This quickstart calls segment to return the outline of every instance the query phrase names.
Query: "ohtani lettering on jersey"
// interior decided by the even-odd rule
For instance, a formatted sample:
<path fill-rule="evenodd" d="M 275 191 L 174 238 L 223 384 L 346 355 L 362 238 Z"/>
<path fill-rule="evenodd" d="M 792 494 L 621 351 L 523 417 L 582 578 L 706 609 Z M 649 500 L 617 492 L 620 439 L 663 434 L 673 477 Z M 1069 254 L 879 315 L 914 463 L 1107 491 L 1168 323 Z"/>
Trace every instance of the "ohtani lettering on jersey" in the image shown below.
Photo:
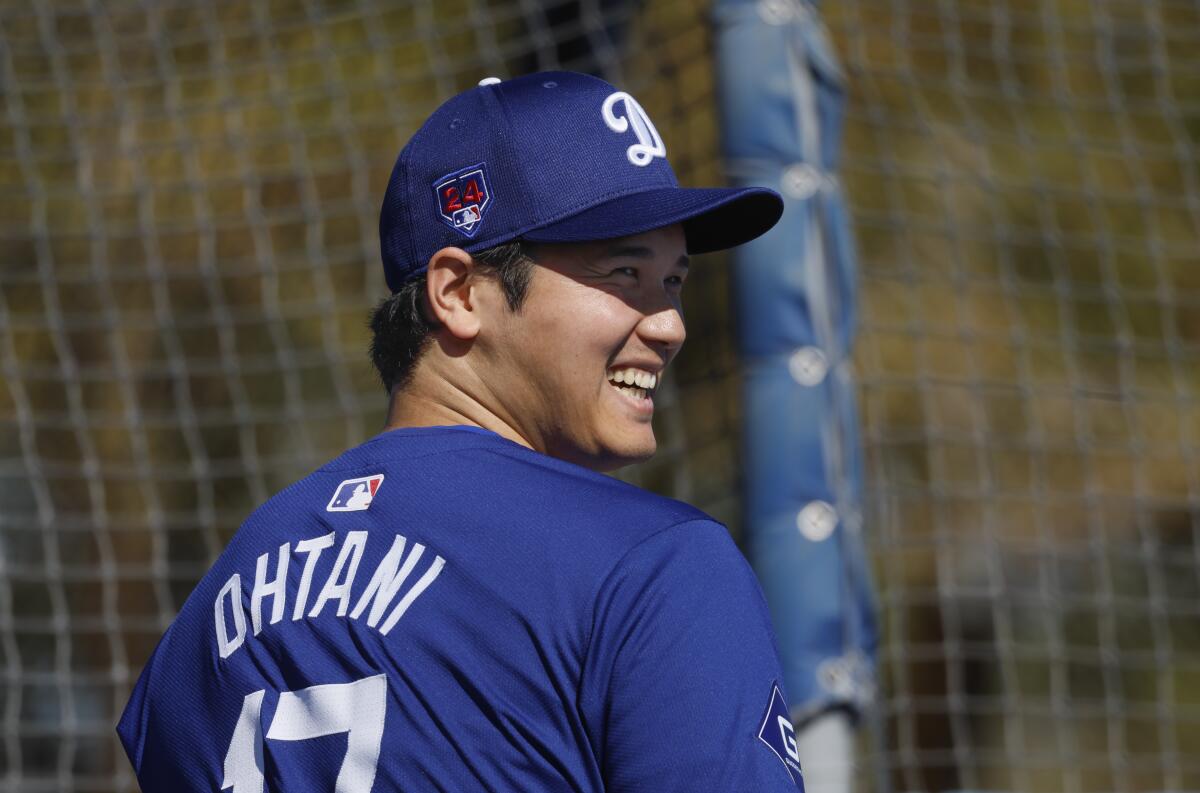
<path fill-rule="evenodd" d="M 271 607 L 268 625 L 282 621 L 290 594 L 292 602 L 291 620 L 318 617 L 326 607 L 336 606 L 336 615 L 357 620 L 366 612 L 368 625 L 386 636 L 420 595 L 435 581 L 446 563 L 438 554 L 393 606 L 392 602 L 421 562 L 426 546 L 414 542 L 405 554 L 407 539 L 397 533 L 390 549 L 377 566 L 351 609 L 352 591 L 368 537 L 368 531 L 350 531 L 345 534 L 333 564 L 310 609 L 308 602 L 316 569 L 324 551 L 333 547 L 338 535 L 334 532 L 296 542 L 294 550 L 288 542 L 279 547 L 272 580 L 266 578 L 272 552 L 258 556 L 253 588 L 249 600 L 250 624 L 255 637 L 263 630 L 263 602 L 270 598 Z M 233 573 L 220 590 L 214 603 L 215 636 L 221 659 L 227 658 L 243 644 L 247 635 L 246 603 L 240 573 Z M 298 587 L 294 593 L 289 593 L 287 572 L 293 555 L 304 556 L 304 564 Z"/>

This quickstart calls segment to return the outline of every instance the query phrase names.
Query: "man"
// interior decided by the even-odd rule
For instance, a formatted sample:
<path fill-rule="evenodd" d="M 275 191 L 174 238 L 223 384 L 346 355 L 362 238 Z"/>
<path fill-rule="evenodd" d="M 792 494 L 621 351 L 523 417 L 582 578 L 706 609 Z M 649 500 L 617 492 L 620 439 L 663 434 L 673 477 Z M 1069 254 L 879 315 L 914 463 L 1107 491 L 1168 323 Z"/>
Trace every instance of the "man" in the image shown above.
<path fill-rule="evenodd" d="M 654 391 L 685 338 L 680 297 L 691 254 L 735 245 L 768 230 L 782 211 L 778 196 L 765 188 L 681 190 L 667 164 L 662 140 L 637 100 L 594 77 L 562 72 L 484 82 L 441 106 L 400 152 L 379 221 L 385 274 L 394 295 L 374 313 L 372 355 L 391 397 L 386 431 L 275 496 L 252 514 L 183 607 L 144 670 L 118 729 L 144 790 L 465 791 L 779 791 L 803 788 L 767 612 L 755 580 L 724 528 L 697 510 L 599 474 L 653 454 Z"/>

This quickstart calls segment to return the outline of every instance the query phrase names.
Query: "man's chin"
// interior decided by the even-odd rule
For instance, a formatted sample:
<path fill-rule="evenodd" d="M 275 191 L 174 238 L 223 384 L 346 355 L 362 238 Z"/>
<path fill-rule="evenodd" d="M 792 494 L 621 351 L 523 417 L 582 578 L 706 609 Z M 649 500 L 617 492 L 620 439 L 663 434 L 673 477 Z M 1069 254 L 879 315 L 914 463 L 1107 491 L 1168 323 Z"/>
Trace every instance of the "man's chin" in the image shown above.
<path fill-rule="evenodd" d="M 648 437 L 629 440 L 623 443 L 615 443 L 606 447 L 605 453 L 599 456 L 596 465 L 589 466 L 594 470 L 605 472 L 612 472 L 628 466 L 643 462 L 651 458 L 657 450 L 657 443 L 652 433 L 648 433 Z"/>
<path fill-rule="evenodd" d="M 600 438 L 590 445 L 564 443 L 557 448 L 548 449 L 546 453 L 551 456 L 571 462 L 594 471 L 606 473 L 648 460 L 655 454 L 657 447 L 656 438 L 647 426 L 643 432 L 632 433 L 630 437 Z"/>

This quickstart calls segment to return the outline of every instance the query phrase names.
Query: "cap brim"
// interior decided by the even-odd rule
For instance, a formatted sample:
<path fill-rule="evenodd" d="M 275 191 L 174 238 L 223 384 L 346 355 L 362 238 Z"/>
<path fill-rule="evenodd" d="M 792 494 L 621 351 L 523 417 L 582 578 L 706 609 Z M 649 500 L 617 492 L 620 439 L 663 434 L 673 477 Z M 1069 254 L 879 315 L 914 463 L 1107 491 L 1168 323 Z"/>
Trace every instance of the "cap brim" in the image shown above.
<path fill-rule="evenodd" d="M 651 190 L 623 196 L 592 207 L 572 216 L 521 234 L 521 238 L 536 242 L 580 242 L 625 237 L 679 223 L 683 225 L 688 254 L 701 254 L 730 248 L 752 240 L 772 228 L 781 216 L 784 208 L 782 197 L 768 188 L 684 188 L 672 187 Z"/>

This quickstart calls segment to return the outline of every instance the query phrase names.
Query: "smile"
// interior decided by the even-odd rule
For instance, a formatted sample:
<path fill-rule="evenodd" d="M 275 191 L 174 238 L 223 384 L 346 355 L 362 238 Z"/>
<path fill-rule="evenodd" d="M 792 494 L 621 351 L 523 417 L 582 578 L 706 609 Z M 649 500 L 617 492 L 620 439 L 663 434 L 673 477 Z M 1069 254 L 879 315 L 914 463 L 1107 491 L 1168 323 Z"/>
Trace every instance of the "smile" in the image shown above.
<path fill-rule="evenodd" d="M 608 370 L 607 376 L 609 383 L 623 393 L 638 400 L 649 400 L 652 393 L 658 382 L 658 376 L 654 373 L 636 368 L 628 367 Z"/>

